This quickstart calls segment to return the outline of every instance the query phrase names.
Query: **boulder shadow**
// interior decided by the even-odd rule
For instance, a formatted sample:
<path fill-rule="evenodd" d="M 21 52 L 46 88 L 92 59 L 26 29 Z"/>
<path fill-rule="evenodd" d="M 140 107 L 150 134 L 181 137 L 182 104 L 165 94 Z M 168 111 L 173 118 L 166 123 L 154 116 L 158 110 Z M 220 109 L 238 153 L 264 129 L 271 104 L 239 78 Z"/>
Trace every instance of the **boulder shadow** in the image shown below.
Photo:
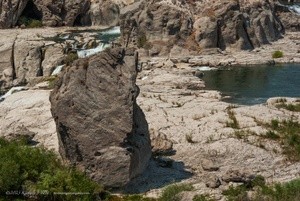
<path fill-rule="evenodd" d="M 144 193 L 150 190 L 164 187 L 173 183 L 182 181 L 192 177 L 193 173 L 188 171 L 185 166 L 183 162 L 170 159 L 165 157 L 160 156 L 151 159 L 147 168 L 143 174 L 134 179 L 125 187 L 124 192 L 125 193 L 135 194 L 140 193 Z"/>

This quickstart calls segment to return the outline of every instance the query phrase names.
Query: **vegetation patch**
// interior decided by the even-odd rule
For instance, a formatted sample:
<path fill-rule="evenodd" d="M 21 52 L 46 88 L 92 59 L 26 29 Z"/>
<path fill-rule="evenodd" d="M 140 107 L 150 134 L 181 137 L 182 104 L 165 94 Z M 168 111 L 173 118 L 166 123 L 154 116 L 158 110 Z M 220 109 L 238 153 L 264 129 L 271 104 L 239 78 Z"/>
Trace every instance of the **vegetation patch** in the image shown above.
<path fill-rule="evenodd" d="M 152 48 L 152 44 L 149 42 L 147 38 L 146 33 L 142 32 L 140 32 L 137 38 L 137 47 L 139 48 L 150 49 Z"/>
<path fill-rule="evenodd" d="M 295 161 L 299 161 L 300 159 L 300 125 L 298 121 L 294 121 L 293 119 L 288 119 L 290 120 L 285 120 L 281 122 L 277 120 L 272 120 L 270 124 L 266 125 L 266 127 L 270 129 L 266 134 L 265 137 L 274 140 L 278 140 L 282 146 L 283 150 L 283 153 L 291 160 Z"/>
<path fill-rule="evenodd" d="M 300 112 L 300 106 L 299 102 L 298 104 L 291 104 L 281 103 L 276 105 L 277 108 L 281 108 L 291 111 L 296 112 Z"/>
<path fill-rule="evenodd" d="M 192 201 L 214 201 L 215 199 L 210 198 L 209 195 L 197 195 L 195 196 L 194 196 Z"/>
<path fill-rule="evenodd" d="M 19 25 L 25 25 L 26 28 L 38 28 L 43 26 L 42 21 L 40 20 L 33 19 L 23 16 L 21 17 L 20 18 L 18 22 Z"/>
<path fill-rule="evenodd" d="M 196 143 L 193 139 L 192 133 L 188 133 L 190 134 L 186 134 L 185 137 L 187 142 L 192 144 L 195 143 Z"/>
<path fill-rule="evenodd" d="M 274 51 L 272 54 L 272 58 L 282 58 L 284 55 L 282 51 L 276 50 L 278 51 Z"/>
<path fill-rule="evenodd" d="M 159 201 L 180 201 L 181 199 L 180 193 L 186 191 L 192 191 L 193 189 L 192 185 L 188 184 L 176 184 L 167 187 L 163 190 L 162 194 L 158 200 Z"/>
<path fill-rule="evenodd" d="M 255 197 L 251 200 L 258 201 L 284 201 L 296 201 L 300 200 L 300 179 L 296 179 L 289 182 L 281 184 L 276 184 L 271 186 L 267 186 L 263 185 L 257 192 Z"/>
<path fill-rule="evenodd" d="M 265 185 L 265 180 L 263 176 L 257 175 L 255 178 L 247 183 L 237 186 L 236 187 L 230 186 L 229 189 L 223 191 L 223 195 L 225 195 L 228 201 L 237 201 L 248 200 L 252 200 L 250 199 L 249 199 L 247 191 L 255 189 L 253 188 L 256 187 L 264 187 Z"/>
<path fill-rule="evenodd" d="M 232 109 L 227 109 L 227 113 L 229 117 L 230 121 L 227 121 L 226 123 L 226 127 L 230 127 L 234 129 L 239 129 L 240 127 L 235 115 L 234 111 L 230 110 Z"/>
<path fill-rule="evenodd" d="M 223 195 L 225 195 L 227 201 L 240 201 L 244 200 L 251 201 L 296 201 L 300 200 L 300 179 L 296 179 L 286 183 L 281 184 L 277 183 L 273 185 L 266 185 L 265 180 L 262 176 L 258 176 L 248 184 L 243 184 L 235 187 L 231 186 L 227 190 L 223 191 Z M 252 191 L 253 192 L 251 196 L 249 196 L 248 191 Z"/>
<path fill-rule="evenodd" d="M 69 52 L 64 59 L 64 64 L 68 65 L 68 66 L 72 64 L 74 61 L 78 59 L 78 57 L 77 53 Z"/>
<path fill-rule="evenodd" d="M 53 200 L 62 201 L 75 200 L 95 200 L 103 190 L 101 186 L 91 180 L 83 173 L 71 167 L 64 166 L 54 153 L 45 149 L 32 147 L 27 144 L 26 140 L 21 139 L 10 142 L 4 139 L 0 138 L 0 200 L 17 200 Z"/>

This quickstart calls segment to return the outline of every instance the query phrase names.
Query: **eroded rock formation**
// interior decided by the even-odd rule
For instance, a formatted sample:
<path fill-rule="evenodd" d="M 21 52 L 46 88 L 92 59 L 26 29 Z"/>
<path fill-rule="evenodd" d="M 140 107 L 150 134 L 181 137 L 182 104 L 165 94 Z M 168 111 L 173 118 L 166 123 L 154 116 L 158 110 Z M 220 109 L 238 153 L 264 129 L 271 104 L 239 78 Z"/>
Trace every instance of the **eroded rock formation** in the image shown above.
<path fill-rule="evenodd" d="M 143 113 L 136 103 L 136 98 L 138 94 L 138 88 L 135 84 L 137 73 L 137 55 L 131 50 L 126 51 L 121 48 L 116 49 L 110 49 L 88 59 L 79 60 L 71 67 L 66 70 L 61 77 L 56 87 L 51 94 L 50 98 L 51 104 L 51 110 L 56 123 L 60 146 L 60 152 L 63 157 L 71 162 L 82 168 L 96 181 L 110 187 L 121 187 L 127 184 L 130 180 L 143 172 L 147 165 L 151 154 L 151 148 L 147 122 Z"/>
<path fill-rule="evenodd" d="M 280 38 L 284 32 L 284 28 L 276 16 L 272 4 L 268 1 L 236 1 L 230 0 L 213 2 L 204 0 L 200 1 L 168 1 L 156 0 L 149 2 L 145 1 L 136 3 L 123 10 L 121 18 L 121 25 L 123 32 L 123 37 L 124 43 L 133 42 L 139 47 L 143 47 L 150 50 L 150 53 L 159 54 L 169 53 L 174 46 L 177 46 L 197 52 L 204 48 L 221 48 L 219 49 L 234 48 L 240 50 L 252 49 L 263 44 L 267 44 Z"/>
<path fill-rule="evenodd" d="M 58 0 L 10 0 L 6 1 L 4 0 L 0 0 L 0 28 L 9 28 L 22 24 L 24 20 L 32 19 L 41 21 L 44 26 L 75 26 L 98 25 L 106 25 L 113 26 L 118 23 L 120 8 L 124 7 L 124 6 L 133 2 L 132 0 Z"/>

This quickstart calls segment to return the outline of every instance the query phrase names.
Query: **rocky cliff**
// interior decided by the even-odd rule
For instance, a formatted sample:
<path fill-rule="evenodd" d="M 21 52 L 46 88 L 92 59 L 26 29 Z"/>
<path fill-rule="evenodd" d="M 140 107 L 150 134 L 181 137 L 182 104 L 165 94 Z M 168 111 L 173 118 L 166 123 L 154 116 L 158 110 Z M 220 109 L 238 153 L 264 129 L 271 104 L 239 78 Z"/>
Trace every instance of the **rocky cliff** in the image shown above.
<path fill-rule="evenodd" d="M 15 26 L 22 25 L 24 21 L 32 19 L 41 21 L 44 26 L 64 26 L 99 25 L 108 25 L 112 26 L 117 24 L 120 10 L 125 5 L 132 3 L 132 0 L 79 0 L 28 0 L 0 0 L 0 28 L 10 28 Z"/>
<path fill-rule="evenodd" d="M 151 148 L 147 122 L 143 113 L 136 103 L 136 98 L 139 92 L 138 88 L 135 84 L 137 73 L 137 55 L 131 50 L 120 49 L 111 49 L 89 59 L 78 60 L 75 64 L 64 72 L 55 88 L 52 92 L 50 97 L 52 114 L 56 123 L 60 146 L 60 152 L 63 157 L 84 170 L 96 181 L 110 187 L 121 187 L 127 184 L 130 180 L 143 172 L 147 165 L 151 155 Z"/>
<path fill-rule="evenodd" d="M 143 47 L 150 50 L 150 55 L 169 53 L 173 48 L 177 46 L 194 52 L 198 52 L 206 48 L 219 48 L 223 50 L 227 48 L 232 48 L 240 50 L 245 50 L 252 49 L 261 45 L 270 43 L 281 37 L 284 32 L 284 28 L 274 12 L 273 4 L 268 1 L 249 1 L 251 0 L 236 1 L 230 0 L 213 2 L 204 0 L 200 1 L 181 1 L 175 0 L 171 1 L 163 0 L 155 0 L 150 2 L 146 1 L 138 2 L 123 9 L 121 20 L 121 25 L 123 32 L 123 37 L 124 43 L 132 42 L 139 47 Z"/>

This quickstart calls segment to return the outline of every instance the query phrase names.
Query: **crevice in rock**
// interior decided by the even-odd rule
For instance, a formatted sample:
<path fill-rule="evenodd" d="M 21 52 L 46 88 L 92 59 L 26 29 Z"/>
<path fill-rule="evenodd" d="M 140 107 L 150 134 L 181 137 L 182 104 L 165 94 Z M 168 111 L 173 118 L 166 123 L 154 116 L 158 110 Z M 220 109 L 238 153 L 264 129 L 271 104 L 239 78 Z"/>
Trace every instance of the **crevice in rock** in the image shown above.
<path fill-rule="evenodd" d="M 16 75 L 15 62 L 15 54 L 14 56 L 15 52 L 15 44 L 17 37 L 16 37 L 13 43 L 12 47 L 11 58 L 12 72 L 13 76 L 12 77 L 13 80 L 16 79 Z"/>
<path fill-rule="evenodd" d="M 44 47 L 45 46 L 41 47 L 39 51 L 40 51 L 40 56 L 39 67 L 37 72 L 37 76 L 43 76 L 44 74 L 43 69 L 43 65 L 42 64 L 44 60 L 45 55 L 45 51 Z"/>
<path fill-rule="evenodd" d="M 251 49 L 254 49 L 254 46 L 252 42 L 248 32 L 247 29 L 247 25 L 244 21 L 243 26 L 243 28 L 245 32 L 247 39 L 248 40 L 250 45 L 251 45 Z"/>
<path fill-rule="evenodd" d="M 90 16 L 83 14 L 79 14 L 76 18 L 73 24 L 73 26 L 89 26 L 91 25 L 91 21 Z"/>

